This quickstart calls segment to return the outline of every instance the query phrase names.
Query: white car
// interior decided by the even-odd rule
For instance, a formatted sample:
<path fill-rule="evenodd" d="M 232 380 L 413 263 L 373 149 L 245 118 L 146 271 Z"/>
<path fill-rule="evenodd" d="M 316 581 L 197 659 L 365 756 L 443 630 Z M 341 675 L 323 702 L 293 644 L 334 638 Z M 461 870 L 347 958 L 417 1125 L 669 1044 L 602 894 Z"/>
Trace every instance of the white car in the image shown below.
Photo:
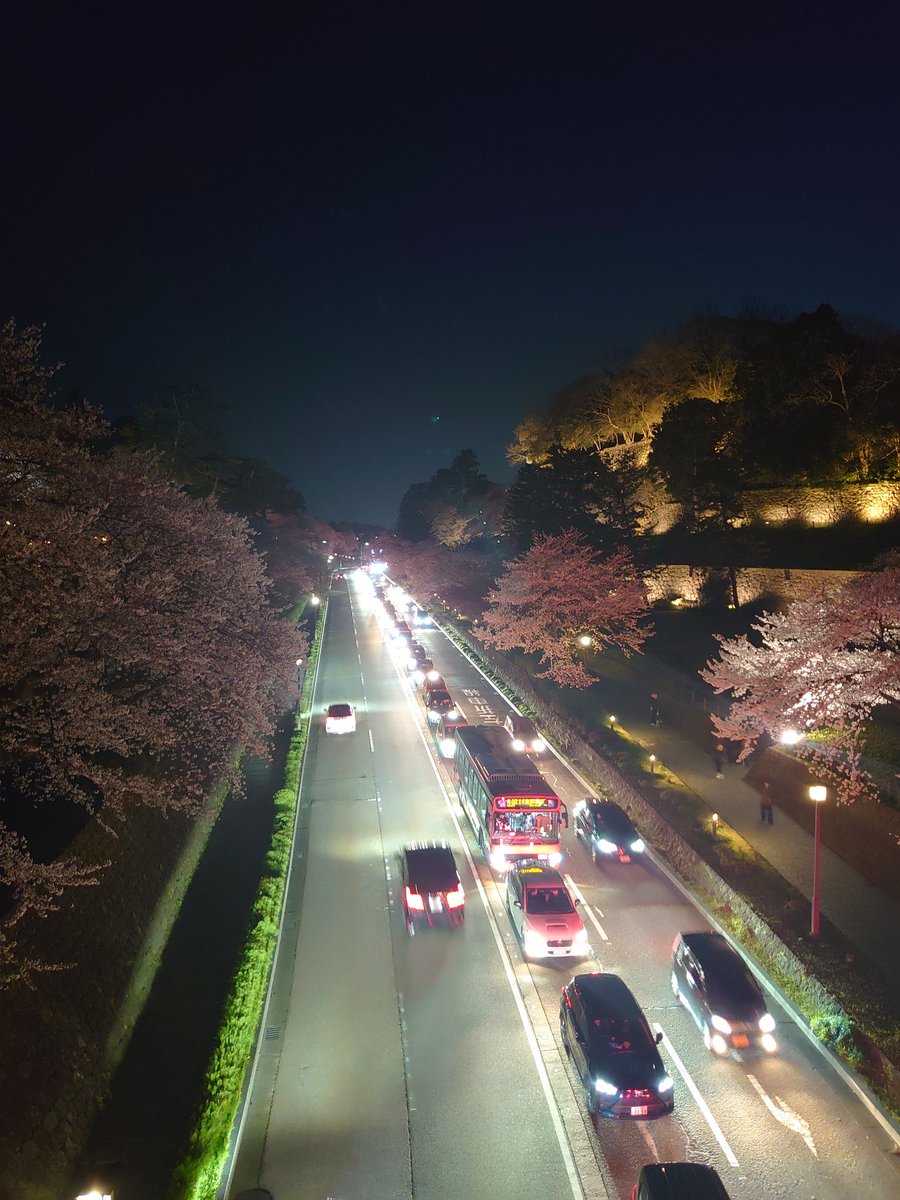
<path fill-rule="evenodd" d="M 325 730 L 326 734 L 343 734 L 356 732 L 356 718 L 352 706 L 348 703 L 334 703 L 329 706 L 326 711 Z"/>
<path fill-rule="evenodd" d="M 526 959 L 539 959 L 553 957 L 586 957 L 590 952 L 586 930 L 568 889 L 558 871 L 531 858 L 515 863 L 507 878 L 506 904 L 510 918 Z"/>

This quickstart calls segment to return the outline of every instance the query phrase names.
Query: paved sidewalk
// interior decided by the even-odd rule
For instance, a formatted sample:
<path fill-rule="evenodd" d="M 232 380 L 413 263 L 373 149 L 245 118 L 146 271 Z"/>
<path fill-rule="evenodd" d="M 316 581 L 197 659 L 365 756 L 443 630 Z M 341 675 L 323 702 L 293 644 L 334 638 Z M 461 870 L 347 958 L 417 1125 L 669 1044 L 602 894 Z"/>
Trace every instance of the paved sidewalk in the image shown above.
<path fill-rule="evenodd" d="M 657 663 L 646 654 L 636 661 L 624 661 L 605 654 L 589 665 L 603 675 L 590 691 L 625 730 L 679 778 L 807 897 L 811 899 L 814 849 L 813 837 L 775 806 L 773 826 L 759 822 L 759 793 L 744 781 L 747 766 L 724 763 L 722 779 L 716 779 L 713 758 L 666 720 L 677 717 L 684 691 L 666 687 L 670 669 L 653 670 Z M 886 977 L 900 989 L 900 906 L 822 844 L 820 865 L 820 909 L 850 942 L 882 969 Z M 662 725 L 650 726 L 649 696 L 652 689 L 659 692 Z M 827 805 L 821 816 L 824 824 L 828 820 Z"/>

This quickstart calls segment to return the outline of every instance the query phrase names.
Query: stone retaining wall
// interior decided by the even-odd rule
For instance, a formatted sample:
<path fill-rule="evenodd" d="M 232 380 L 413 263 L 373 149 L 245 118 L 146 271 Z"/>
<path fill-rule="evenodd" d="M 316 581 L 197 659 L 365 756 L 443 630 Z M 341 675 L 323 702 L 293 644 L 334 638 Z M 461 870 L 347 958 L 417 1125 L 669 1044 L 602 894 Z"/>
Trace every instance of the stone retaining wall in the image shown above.
<path fill-rule="evenodd" d="M 738 598 L 739 605 L 755 603 L 763 599 L 774 601 L 778 607 L 807 597 L 823 589 L 836 588 L 862 575 L 859 571 L 740 567 L 736 573 Z M 697 567 L 684 564 L 665 564 L 644 572 L 650 603 L 680 598 L 691 605 L 702 603 L 713 588 L 726 594 L 727 576 L 723 568 Z"/>

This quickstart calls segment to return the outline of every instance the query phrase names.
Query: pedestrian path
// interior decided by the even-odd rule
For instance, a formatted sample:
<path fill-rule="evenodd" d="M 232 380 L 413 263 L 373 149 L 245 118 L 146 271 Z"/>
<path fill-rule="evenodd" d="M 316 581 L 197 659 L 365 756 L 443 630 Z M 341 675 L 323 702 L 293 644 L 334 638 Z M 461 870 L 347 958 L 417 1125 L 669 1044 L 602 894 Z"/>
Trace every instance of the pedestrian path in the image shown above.
<path fill-rule="evenodd" d="M 593 665 L 602 669 L 602 676 L 590 691 L 628 733 L 698 795 L 721 820 L 729 824 L 786 879 L 811 901 L 814 850 L 813 837 L 775 806 L 774 824 L 761 823 L 759 791 L 744 781 L 746 766 L 724 762 L 722 779 L 717 778 L 712 754 L 707 754 L 666 719 L 677 715 L 674 708 L 683 702 L 660 687 L 651 656 L 626 661 L 606 654 Z M 900 989 L 900 905 L 822 844 L 820 864 L 820 910 L 849 941 L 882 969 L 886 977 Z M 649 696 L 652 689 L 659 691 L 662 725 L 651 726 Z M 821 816 L 827 822 L 827 807 Z"/>

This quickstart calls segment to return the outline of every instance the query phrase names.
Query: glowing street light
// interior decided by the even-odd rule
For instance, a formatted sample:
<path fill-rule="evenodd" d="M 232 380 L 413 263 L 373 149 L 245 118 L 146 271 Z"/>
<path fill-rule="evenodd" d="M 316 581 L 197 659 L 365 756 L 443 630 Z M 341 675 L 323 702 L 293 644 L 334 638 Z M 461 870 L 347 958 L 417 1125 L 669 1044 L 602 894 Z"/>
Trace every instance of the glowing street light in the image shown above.
<path fill-rule="evenodd" d="M 820 858 L 821 836 L 821 815 L 822 807 L 827 798 L 827 788 L 822 785 L 813 785 L 808 788 L 809 797 L 815 804 L 814 851 L 813 886 L 811 922 L 810 932 L 812 937 L 818 937 L 820 932 Z"/>
<path fill-rule="evenodd" d="M 791 746 L 798 744 L 802 739 L 802 735 L 799 731 L 788 728 L 781 731 L 779 738 L 780 743 L 784 745 Z"/>
<path fill-rule="evenodd" d="M 321 602 L 320 598 L 317 594 L 312 594 L 310 598 L 310 603 L 314 606 L 318 606 Z"/>

